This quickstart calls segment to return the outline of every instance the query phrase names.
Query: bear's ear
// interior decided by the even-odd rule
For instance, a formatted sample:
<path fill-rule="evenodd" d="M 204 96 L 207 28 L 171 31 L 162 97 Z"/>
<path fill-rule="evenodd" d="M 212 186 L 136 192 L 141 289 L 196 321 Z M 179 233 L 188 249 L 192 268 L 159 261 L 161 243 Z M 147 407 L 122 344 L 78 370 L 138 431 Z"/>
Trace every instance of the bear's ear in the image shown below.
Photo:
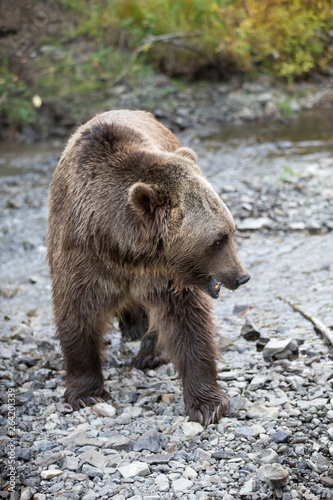
<path fill-rule="evenodd" d="M 129 192 L 129 202 L 145 225 L 149 232 L 152 231 L 160 231 L 165 223 L 166 208 L 166 204 L 162 196 L 155 187 L 141 182 L 137 182 L 130 187 Z"/>
<path fill-rule="evenodd" d="M 191 148 L 187 147 L 181 147 L 175 151 L 175 154 L 179 155 L 191 160 L 195 163 L 197 163 L 197 155 Z"/>

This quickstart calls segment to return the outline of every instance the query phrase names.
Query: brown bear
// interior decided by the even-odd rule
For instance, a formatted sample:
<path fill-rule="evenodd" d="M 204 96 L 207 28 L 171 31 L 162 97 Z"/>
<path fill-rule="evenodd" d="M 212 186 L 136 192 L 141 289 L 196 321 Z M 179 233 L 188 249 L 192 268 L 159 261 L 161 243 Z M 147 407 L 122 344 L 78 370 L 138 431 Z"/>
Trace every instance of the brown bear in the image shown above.
<path fill-rule="evenodd" d="M 104 386 L 102 371 L 103 336 L 112 317 L 118 317 L 121 330 L 132 338 L 142 337 L 141 348 L 133 363 L 135 367 L 143 369 L 171 361 L 182 382 L 186 412 L 190 419 L 207 425 L 228 412 L 228 400 L 216 381 L 216 361 L 218 354 L 209 296 L 217 299 L 221 285 L 233 291 L 250 279 L 239 261 L 233 241 L 235 226 L 230 212 L 200 172 L 194 151 L 181 145 L 175 136 L 148 112 L 120 110 L 103 113 L 79 128 L 69 141 L 56 169 L 50 189 L 47 244 L 52 283 L 54 314 L 67 372 L 65 399 L 75 409 L 110 397 Z"/>

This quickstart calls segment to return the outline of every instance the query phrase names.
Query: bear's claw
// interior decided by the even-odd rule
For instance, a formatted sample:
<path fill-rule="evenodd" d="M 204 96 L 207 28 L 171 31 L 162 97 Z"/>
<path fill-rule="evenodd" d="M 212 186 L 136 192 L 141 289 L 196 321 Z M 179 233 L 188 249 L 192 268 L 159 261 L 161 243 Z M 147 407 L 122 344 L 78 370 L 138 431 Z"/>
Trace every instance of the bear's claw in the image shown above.
<path fill-rule="evenodd" d="M 204 402 L 199 405 L 201 406 L 196 405 L 195 407 L 190 405 L 191 404 L 186 405 L 186 413 L 189 417 L 191 421 L 198 421 L 201 425 L 206 426 L 217 421 L 222 417 L 228 414 L 230 406 L 229 404 L 229 400 L 223 393 L 219 394 L 220 401 Z"/>
<path fill-rule="evenodd" d="M 84 408 L 88 406 L 91 406 L 99 402 L 105 402 L 112 398 L 111 397 L 111 396 L 107 391 L 103 390 L 103 392 L 99 395 L 98 396 L 94 395 L 76 395 L 76 397 L 73 393 L 70 397 L 66 397 L 66 401 L 70 404 L 73 410 L 79 410 L 80 408 Z"/>

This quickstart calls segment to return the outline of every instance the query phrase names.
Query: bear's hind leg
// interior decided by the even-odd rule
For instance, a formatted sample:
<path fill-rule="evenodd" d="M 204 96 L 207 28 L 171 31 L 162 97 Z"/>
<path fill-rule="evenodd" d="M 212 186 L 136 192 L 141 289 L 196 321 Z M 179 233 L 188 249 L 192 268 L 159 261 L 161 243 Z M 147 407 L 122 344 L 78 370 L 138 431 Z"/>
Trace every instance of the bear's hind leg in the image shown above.
<path fill-rule="evenodd" d="M 148 320 L 146 312 L 138 306 L 138 307 L 130 309 L 123 310 L 118 316 L 119 327 L 122 333 L 122 336 L 126 339 L 133 340 L 137 340 L 142 338 L 146 333 L 148 329 Z"/>
<path fill-rule="evenodd" d="M 141 343 L 140 349 L 137 355 L 133 359 L 131 365 L 136 368 L 143 370 L 144 369 L 153 369 L 160 365 L 168 363 L 169 361 L 166 354 L 163 350 L 158 344 L 158 332 L 152 332 L 142 338 Z"/>

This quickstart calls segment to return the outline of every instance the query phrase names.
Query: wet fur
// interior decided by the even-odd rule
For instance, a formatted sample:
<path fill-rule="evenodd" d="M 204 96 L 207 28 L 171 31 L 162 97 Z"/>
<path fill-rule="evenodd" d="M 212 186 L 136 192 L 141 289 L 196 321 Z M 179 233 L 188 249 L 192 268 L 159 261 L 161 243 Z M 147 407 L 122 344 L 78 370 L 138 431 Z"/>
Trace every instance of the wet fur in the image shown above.
<path fill-rule="evenodd" d="M 174 135 L 146 112 L 117 111 L 99 115 L 79 129 L 70 140 L 58 164 L 50 189 L 47 244 L 52 281 L 54 316 L 64 357 L 66 376 L 65 398 L 74 408 L 110 397 L 104 387 L 102 371 L 104 336 L 109 321 L 116 316 L 123 334 L 133 338 L 143 337 L 140 351 L 132 364 L 141 369 L 153 367 L 172 360 L 183 384 L 186 412 L 191 418 L 207 425 L 228 412 L 228 400 L 216 382 L 216 361 L 218 354 L 214 339 L 215 333 L 209 298 L 206 292 L 209 275 L 214 275 L 230 289 L 236 288 L 235 281 L 244 271 L 239 261 L 232 241 L 233 221 L 226 207 L 202 176 L 196 162 L 196 155 L 191 149 L 182 147 Z M 230 236 L 220 254 L 214 247 L 214 240 L 221 232 Z"/>

